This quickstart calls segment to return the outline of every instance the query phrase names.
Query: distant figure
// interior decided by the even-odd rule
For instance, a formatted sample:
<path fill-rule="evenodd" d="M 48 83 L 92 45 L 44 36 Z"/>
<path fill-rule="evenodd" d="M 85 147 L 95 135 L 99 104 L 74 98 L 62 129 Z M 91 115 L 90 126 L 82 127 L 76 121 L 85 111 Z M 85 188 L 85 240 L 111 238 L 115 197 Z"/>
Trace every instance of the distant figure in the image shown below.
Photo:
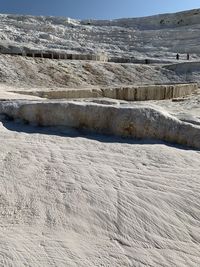
<path fill-rule="evenodd" d="M 179 54 L 177 52 L 176 59 L 179 60 Z"/>
<path fill-rule="evenodd" d="M 188 52 L 187 54 L 187 60 L 191 59 L 190 58 L 190 56 Z"/>

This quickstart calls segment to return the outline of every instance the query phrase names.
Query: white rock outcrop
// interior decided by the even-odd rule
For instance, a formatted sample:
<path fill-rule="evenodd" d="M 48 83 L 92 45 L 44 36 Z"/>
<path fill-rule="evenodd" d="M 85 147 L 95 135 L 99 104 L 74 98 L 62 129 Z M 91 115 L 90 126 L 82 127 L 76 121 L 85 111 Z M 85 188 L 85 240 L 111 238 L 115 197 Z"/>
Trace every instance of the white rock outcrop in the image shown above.
<path fill-rule="evenodd" d="M 15 15 L 0 15 L 0 37 L 1 41 L 0 48 L 0 52 L 10 52 L 15 53 L 30 49 L 28 50 L 53 51 L 61 51 L 71 53 L 86 54 L 91 53 L 95 54 L 99 51 L 108 53 L 109 57 L 132 57 L 138 59 L 144 58 L 161 59 L 175 59 L 176 52 L 183 53 L 194 53 L 194 56 L 199 58 L 200 51 L 198 38 L 200 23 L 200 9 L 172 14 L 164 14 L 141 18 L 136 18 L 113 20 L 112 21 L 104 20 L 97 21 L 93 20 L 80 21 L 67 18 L 23 16 Z M 185 54 L 180 58 L 186 60 Z"/>
<path fill-rule="evenodd" d="M 137 138 L 158 139 L 188 146 L 200 149 L 200 127 L 192 124 L 183 122 L 172 116 L 161 108 L 149 105 L 136 105 L 132 106 L 122 105 L 106 105 L 100 104 L 68 101 L 52 101 L 48 102 L 36 101 L 29 102 L 25 101 L 18 101 L 14 102 L 2 102 L 0 108 L 0 113 L 8 116 L 14 119 L 18 119 L 41 126 L 64 126 L 79 129 L 86 129 L 91 131 L 121 136 L 125 136 Z"/>
<path fill-rule="evenodd" d="M 187 84 L 181 84 L 155 85 L 133 86 L 129 86 L 103 87 L 101 88 L 95 87 L 79 89 L 72 88 L 72 89 L 68 88 L 57 90 L 32 90 L 18 91 L 14 91 L 14 93 L 19 93 L 23 95 L 31 95 L 43 98 L 52 99 L 65 99 L 88 98 L 96 98 L 100 97 L 130 101 L 158 100 L 171 99 L 175 98 L 188 96 L 197 91 L 198 87 L 197 83 L 191 83 Z"/>

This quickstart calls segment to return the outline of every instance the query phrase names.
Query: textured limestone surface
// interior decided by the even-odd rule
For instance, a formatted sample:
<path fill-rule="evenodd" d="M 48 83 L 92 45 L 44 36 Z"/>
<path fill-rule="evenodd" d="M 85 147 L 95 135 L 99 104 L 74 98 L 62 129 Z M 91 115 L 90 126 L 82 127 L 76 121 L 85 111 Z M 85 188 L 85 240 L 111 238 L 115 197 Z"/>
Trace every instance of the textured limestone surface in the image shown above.
<path fill-rule="evenodd" d="M 174 84 L 164 85 L 166 84 L 160 85 L 154 85 L 132 86 L 126 86 L 106 88 L 101 89 L 102 93 L 102 96 L 111 98 L 116 99 L 118 99 L 130 101 L 136 101 L 153 100 L 157 100 L 170 99 L 179 97 L 183 97 L 191 94 L 195 92 L 198 88 L 197 84 L 193 83 L 189 84 Z"/>
<path fill-rule="evenodd" d="M 140 85 L 147 84 L 181 82 L 186 82 L 199 81 L 199 77 L 198 70 L 195 76 L 193 71 L 187 78 L 184 74 L 180 74 L 162 67 L 162 65 L 153 65 L 129 64 L 103 63 L 88 61 L 50 60 L 52 59 L 33 58 L 5 55 L 0 55 L 0 82 L 3 83 L 13 85 L 16 87 L 23 87 L 31 89 L 38 88 L 46 88 L 67 87 L 71 88 L 76 87 L 82 88 L 90 86 L 134 85 L 132 84 Z"/>
<path fill-rule="evenodd" d="M 200 152 L 163 143 L 116 138 L 99 135 L 82 135 L 78 132 L 41 128 L 4 121 L 0 126 L 0 140 L 1 144 L 0 159 L 0 262 L 1 266 L 13 266 L 17 267 L 30 266 L 72 266 L 110 266 L 123 267 L 140 266 L 169 267 L 173 266 L 184 267 L 200 265 L 200 197 L 200 183 L 199 179 L 200 165 Z"/>
<path fill-rule="evenodd" d="M 21 52 L 24 48 L 42 51 L 53 50 L 60 53 L 95 54 L 103 52 L 117 61 L 136 60 L 138 64 L 97 63 L 89 61 L 57 60 L 6 55 L 0 54 L 0 243 L 0 266 L 25 267 L 29 266 L 98 267 L 196 267 L 200 266 L 200 119 L 200 90 L 188 96 L 173 95 L 173 100 L 154 100 L 139 104 L 122 100 L 103 98 L 80 99 L 76 101 L 49 101 L 47 91 L 54 98 L 72 94 L 75 88 L 78 96 L 85 97 L 88 91 L 98 93 L 103 86 L 114 88 L 110 97 L 117 97 L 117 88 L 150 85 L 155 89 L 155 84 L 200 82 L 199 45 L 200 13 L 198 9 L 181 13 L 160 15 L 146 18 L 105 21 L 82 21 L 65 18 L 24 16 L 16 15 L 0 15 L 0 52 Z M 147 59 L 158 64 L 140 64 Z M 180 53 L 179 65 L 175 58 L 176 53 Z M 186 62 L 186 53 L 190 53 L 190 61 Z M 129 89 L 125 89 L 122 94 L 127 95 Z M 26 96 L 19 93 L 26 91 Z"/>
<path fill-rule="evenodd" d="M 14 91 L 15 94 L 22 94 L 24 98 L 28 95 L 29 96 L 34 96 L 42 98 L 53 99 L 59 99 L 96 98 L 102 97 L 130 101 L 134 101 L 157 100 L 171 99 L 175 98 L 188 96 L 197 91 L 199 86 L 195 83 L 190 83 L 188 84 L 179 84 L 159 85 L 127 86 L 106 87 L 102 87 L 80 88 L 70 88 L 50 90 L 34 90 Z"/>
<path fill-rule="evenodd" d="M 26 50 L 52 51 L 65 51 L 73 54 L 75 53 L 82 54 L 105 52 L 112 57 L 128 58 L 132 57 L 137 59 L 150 58 L 162 60 L 167 59 L 175 60 L 176 53 L 181 53 L 180 60 L 186 60 L 186 53 L 189 52 L 193 59 L 198 58 L 200 50 L 198 37 L 200 25 L 200 9 L 172 14 L 167 14 L 141 18 L 135 18 L 107 21 L 96 21 L 92 20 L 86 21 L 75 20 L 67 18 L 53 17 L 46 17 L 42 16 L 38 17 L 30 16 L 14 15 L 0 14 L 0 26 L 1 52 L 6 52 L 21 53 L 26 47 Z"/>
<path fill-rule="evenodd" d="M 199 126 L 181 121 L 167 113 L 164 109 L 149 105 L 136 104 L 131 106 L 127 105 L 107 105 L 88 102 L 88 103 L 74 101 L 52 101 L 48 102 L 36 101 L 29 102 L 25 101 L 9 101 L 0 103 L 0 114 L 4 114 L 13 119 L 19 119 L 27 123 L 30 123 L 41 126 L 62 126 L 80 129 L 84 129 L 92 131 L 120 136 L 127 136 L 135 138 L 150 138 L 168 141 L 189 146 L 200 149 L 200 128 Z"/>

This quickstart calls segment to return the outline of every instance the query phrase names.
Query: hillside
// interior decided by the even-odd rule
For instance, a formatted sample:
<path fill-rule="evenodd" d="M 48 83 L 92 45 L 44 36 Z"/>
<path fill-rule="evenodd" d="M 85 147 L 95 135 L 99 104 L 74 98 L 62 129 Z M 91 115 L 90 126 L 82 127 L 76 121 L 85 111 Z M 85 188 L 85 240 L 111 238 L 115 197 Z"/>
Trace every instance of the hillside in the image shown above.
<path fill-rule="evenodd" d="M 35 58 L 28 58 L 20 56 L 0 55 L 0 82 L 12 85 L 19 85 L 31 87 L 31 86 L 48 87 L 64 87 L 68 86 L 71 87 L 100 86 L 138 84 L 147 84 L 177 82 L 191 81 L 195 80 L 200 81 L 200 78 L 192 72 L 185 76 L 185 72 L 181 73 L 177 73 L 173 70 L 169 70 L 160 66 L 133 64 L 122 64 L 97 62 L 93 61 L 81 61 L 59 60 L 55 60 Z"/>
<path fill-rule="evenodd" d="M 80 21 L 67 18 L 22 16 L 14 15 L 0 15 L 0 47 L 2 52 L 19 52 L 25 48 L 43 50 L 53 50 L 66 51 L 69 53 L 94 53 L 105 52 L 110 56 L 125 57 L 123 56 L 139 58 L 143 57 L 158 58 L 174 58 L 176 52 L 183 53 L 190 52 L 194 58 L 199 57 L 199 42 L 200 16 L 200 9 L 172 14 L 160 15 L 142 18 L 123 19 L 108 21 L 93 21 L 95 20 Z"/>
<path fill-rule="evenodd" d="M 189 52 L 191 61 L 198 61 L 200 53 L 199 39 L 200 19 L 200 10 L 192 10 L 173 14 L 167 14 L 141 18 L 134 18 L 106 21 L 85 20 L 83 21 L 57 17 L 42 17 L 11 15 L 0 15 L 0 53 L 19 53 L 25 51 L 55 51 L 59 52 L 84 54 L 91 53 L 97 54 L 102 52 L 107 54 L 109 59 L 120 58 L 131 58 L 137 60 L 149 58 L 155 61 L 176 63 L 175 55 L 178 51 L 180 54 L 180 62 L 186 61 L 186 53 Z M 199 75 L 200 69 L 197 64 L 192 69 L 187 65 L 187 71 L 179 71 L 179 68 L 175 69 L 167 69 L 160 65 L 148 67 L 130 64 L 125 65 L 121 64 L 116 65 L 90 62 L 86 63 L 73 62 L 64 60 L 60 61 L 56 60 L 21 58 L 23 57 L 11 57 L 4 55 L 0 55 L 0 68 L 1 70 L 0 81 L 8 83 L 26 84 L 54 86 L 65 86 L 94 85 L 103 84 L 105 85 L 127 83 L 156 83 L 184 81 L 199 81 Z"/>

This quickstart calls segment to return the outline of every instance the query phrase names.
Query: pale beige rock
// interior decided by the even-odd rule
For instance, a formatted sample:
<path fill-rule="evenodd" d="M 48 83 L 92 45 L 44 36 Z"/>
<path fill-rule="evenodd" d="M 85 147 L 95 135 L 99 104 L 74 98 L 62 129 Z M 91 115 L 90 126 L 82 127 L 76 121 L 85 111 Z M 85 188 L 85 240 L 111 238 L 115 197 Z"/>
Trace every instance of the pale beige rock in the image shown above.
<path fill-rule="evenodd" d="M 103 88 L 102 91 L 102 96 L 111 98 L 116 99 L 118 99 L 130 101 L 136 101 L 155 100 L 172 99 L 170 98 L 183 97 L 189 95 L 196 91 L 198 87 L 196 83 L 193 83 L 189 84 L 181 84 L 157 85 L 129 86 L 113 87 L 107 88 Z"/>
<path fill-rule="evenodd" d="M 15 91 L 15 93 L 22 94 L 25 99 L 25 95 L 30 95 L 37 96 L 42 98 L 55 99 L 62 99 L 85 98 L 94 98 L 103 97 L 122 100 L 131 101 L 159 100 L 170 99 L 180 97 L 188 96 L 197 91 L 198 87 L 197 83 L 191 83 L 187 84 L 181 84 L 161 85 L 131 86 L 102 87 L 98 88 L 93 87 L 83 88 L 70 89 L 70 88 L 50 90 L 35 90 Z"/>
<path fill-rule="evenodd" d="M 147 105 L 134 105 L 130 106 L 122 105 L 106 105 L 93 103 L 58 101 L 43 102 L 37 101 L 32 102 L 20 101 L 15 102 L 3 102 L 0 106 L 0 113 L 15 119 L 20 119 L 33 124 L 43 126 L 61 126 L 70 127 L 78 129 L 87 129 L 96 132 L 118 135 L 119 136 L 127 136 L 137 138 L 150 138 L 168 141 L 189 146 L 196 148 L 200 148 L 200 127 L 196 125 L 185 123 L 170 115 L 164 110 L 155 106 Z"/>

